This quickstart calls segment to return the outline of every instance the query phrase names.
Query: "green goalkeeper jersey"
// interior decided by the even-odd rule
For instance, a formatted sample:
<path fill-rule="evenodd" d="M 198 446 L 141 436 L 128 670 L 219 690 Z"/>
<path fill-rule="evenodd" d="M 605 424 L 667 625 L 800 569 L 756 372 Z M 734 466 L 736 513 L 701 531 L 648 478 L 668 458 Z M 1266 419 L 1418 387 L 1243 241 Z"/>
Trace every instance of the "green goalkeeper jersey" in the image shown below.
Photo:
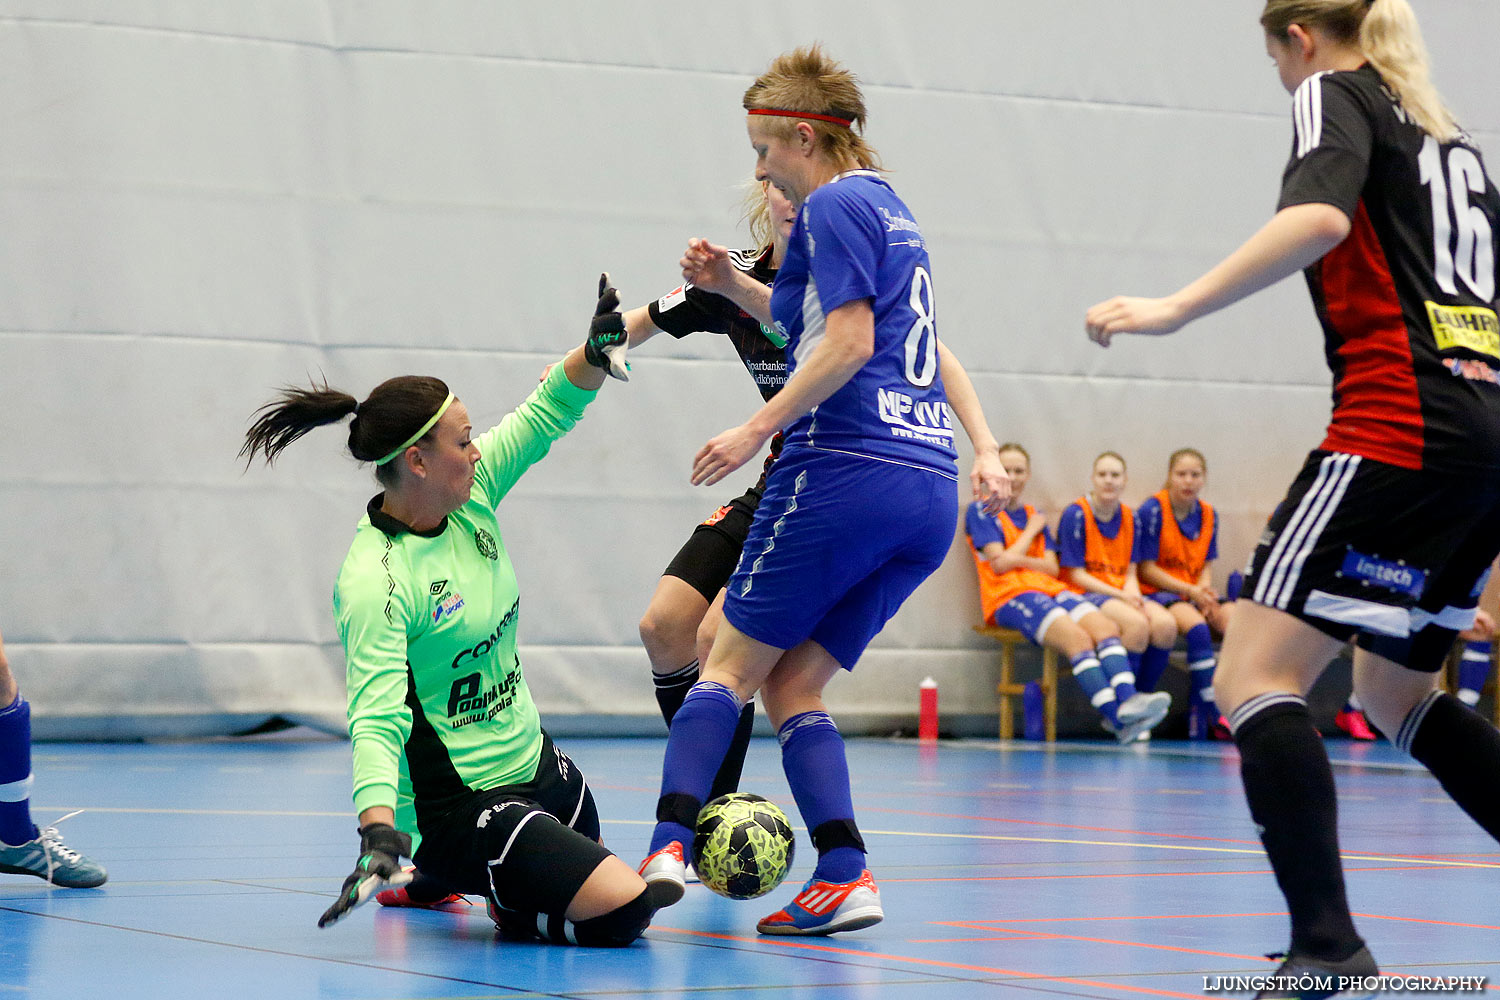
<path fill-rule="evenodd" d="M 374 498 L 359 524 L 334 588 L 334 614 L 346 655 L 349 729 L 353 745 L 354 804 L 357 811 L 383 805 L 397 809 L 397 827 L 420 834 L 419 812 L 453 803 L 470 791 L 531 780 L 543 745 L 539 717 L 526 683 L 517 650 L 519 594 L 513 568 L 502 541 L 494 510 L 521 475 L 579 420 L 595 392 L 574 387 L 558 363 L 528 399 L 475 441 L 481 455 L 470 500 L 432 531 L 416 532 L 380 510 L 383 494 Z"/>

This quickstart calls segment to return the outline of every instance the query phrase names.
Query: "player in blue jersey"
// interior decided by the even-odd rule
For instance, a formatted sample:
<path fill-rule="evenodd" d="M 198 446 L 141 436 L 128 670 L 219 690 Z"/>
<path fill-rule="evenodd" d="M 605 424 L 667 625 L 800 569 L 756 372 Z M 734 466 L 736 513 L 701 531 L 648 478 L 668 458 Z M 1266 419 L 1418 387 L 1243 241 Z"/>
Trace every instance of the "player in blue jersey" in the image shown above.
<path fill-rule="evenodd" d="M 756 176 L 777 186 L 799 210 L 782 267 L 771 290 L 729 266 L 724 249 L 694 240 L 684 258 L 684 275 L 696 285 L 725 294 L 787 338 L 792 373 L 785 387 L 746 422 L 715 437 L 695 457 L 692 482 L 712 485 L 749 460 L 778 429 L 786 438 L 727 590 L 722 623 L 701 677 L 673 719 L 650 854 L 641 867 L 643 878 L 679 899 L 684 887 L 684 849 L 746 699 L 758 692 L 781 741 L 785 775 L 819 856 L 812 878 L 791 903 L 757 924 L 763 934 L 824 934 L 870 926 L 884 916 L 854 816 L 842 739 L 822 700 L 822 688 L 842 669 L 852 669 L 867 644 L 948 552 L 957 515 L 956 461 L 944 379 L 949 378 L 955 410 L 974 444 L 985 487 L 1002 496 L 1008 491 L 997 450 L 966 377 L 937 339 L 930 268 L 924 239 L 912 213 L 877 172 L 877 156 L 861 137 L 866 109 L 855 78 L 814 46 L 781 55 L 745 93 L 749 137 L 757 155 Z"/>
<path fill-rule="evenodd" d="M 33 875 L 60 887 L 89 888 L 103 884 L 107 879 L 106 869 L 64 844 L 55 826 L 39 828 L 31 820 L 29 801 L 32 779 L 30 755 L 30 706 L 21 696 L 6 657 L 3 640 L 0 636 L 0 873 Z"/>

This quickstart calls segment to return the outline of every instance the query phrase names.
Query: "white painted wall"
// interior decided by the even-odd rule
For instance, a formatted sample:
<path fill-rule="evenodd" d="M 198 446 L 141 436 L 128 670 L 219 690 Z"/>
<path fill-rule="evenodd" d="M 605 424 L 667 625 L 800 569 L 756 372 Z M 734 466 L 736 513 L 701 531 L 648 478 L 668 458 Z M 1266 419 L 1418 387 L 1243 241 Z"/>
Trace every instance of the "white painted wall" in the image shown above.
<path fill-rule="evenodd" d="M 1214 263 L 1270 214 L 1289 141 L 1289 115 L 1250 8 L 1192 0 L 912 3 L 871 0 L 852 21 L 845 5 L 588 3 L 118 0 L 11 0 L 0 9 L 0 622 L 42 735 L 220 732 L 276 714 L 340 725 L 343 675 L 328 606 L 332 579 L 372 485 L 328 429 L 293 447 L 276 469 L 241 470 L 234 457 L 249 414 L 277 384 L 318 373 L 359 395 L 392 373 L 434 373 L 448 380 L 485 424 L 527 393 L 541 367 L 581 339 L 598 271 L 609 268 L 632 305 L 676 285 L 675 258 L 689 234 L 736 241 L 737 186 L 752 168 L 737 99 L 775 53 L 817 38 L 864 79 L 874 142 L 932 245 L 941 333 L 973 372 L 997 435 L 1029 444 L 1036 462 L 1030 497 L 1054 514 L 1084 487 L 1091 456 L 1112 447 L 1131 460 L 1133 502 L 1158 487 L 1168 452 L 1189 443 L 1210 456 L 1212 499 L 1223 513 L 1221 576 L 1241 560 L 1327 416 L 1327 382 L 1316 324 L 1296 281 L 1165 340 L 1132 340 L 1101 352 L 1082 337 L 1083 309 L 1109 293 L 1165 293 Z M 754 480 L 750 470 L 707 492 L 686 485 L 690 456 L 708 436 L 748 415 L 758 398 L 726 344 L 707 336 L 643 349 L 630 385 L 610 384 L 584 423 L 508 500 L 500 516 L 524 589 L 527 675 L 546 714 L 638 716 L 642 732 L 659 726 L 635 625 L 661 569 L 697 520 Z M 914 711 L 916 681 L 937 675 L 947 710 L 990 710 L 995 656 L 968 631 L 979 611 L 961 534 L 949 563 L 917 593 L 831 700 L 848 728 Z M 1483 145 L 1500 129 L 1500 71 L 1466 42 L 1500 33 L 1500 9 L 1475 0 L 1421 5 L 1439 83 Z"/>

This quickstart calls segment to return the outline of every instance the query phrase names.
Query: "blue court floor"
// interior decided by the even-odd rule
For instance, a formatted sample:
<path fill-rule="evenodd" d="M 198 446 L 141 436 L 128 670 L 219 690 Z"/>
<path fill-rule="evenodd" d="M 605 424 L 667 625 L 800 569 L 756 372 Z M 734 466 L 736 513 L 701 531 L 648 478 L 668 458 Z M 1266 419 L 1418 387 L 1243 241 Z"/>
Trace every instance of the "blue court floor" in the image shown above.
<path fill-rule="evenodd" d="M 112 879 L 98 890 L 59 890 L 19 876 L 0 876 L 0 998 L 529 998 L 688 998 L 750 1000 L 954 1000 L 1006 996 L 1202 996 L 1206 977 L 1270 972 L 1264 954 L 1287 944 L 1284 908 L 1243 805 L 1232 748 L 1166 741 L 1123 748 L 1101 742 L 1059 745 L 852 740 L 849 747 L 857 808 L 888 917 L 878 927 L 826 939 L 765 939 L 753 931 L 757 918 L 783 904 L 811 868 L 813 853 L 802 829 L 793 878 L 769 897 L 747 903 L 724 900 L 695 885 L 633 948 L 611 951 L 497 942 L 481 905 L 461 913 L 381 910 L 372 903 L 326 931 L 314 925 L 354 859 L 356 840 L 348 804 L 349 746 L 328 739 L 282 739 L 159 745 L 38 745 L 33 813 L 44 823 L 76 808 L 88 810 L 63 824 L 66 840 L 108 864 Z M 1444 797 L 1434 781 L 1387 746 L 1330 742 L 1340 788 L 1343 844 L 1357 922 L 1386 973 L 1500 978 L 1500 849 Z M 562 740 L 591 779 L 609 845 L 634 865 L 647 842 L 663 740 Z M 742 788 L 768 795 L 795 817 L 773 739 L 753 744 Z"/>

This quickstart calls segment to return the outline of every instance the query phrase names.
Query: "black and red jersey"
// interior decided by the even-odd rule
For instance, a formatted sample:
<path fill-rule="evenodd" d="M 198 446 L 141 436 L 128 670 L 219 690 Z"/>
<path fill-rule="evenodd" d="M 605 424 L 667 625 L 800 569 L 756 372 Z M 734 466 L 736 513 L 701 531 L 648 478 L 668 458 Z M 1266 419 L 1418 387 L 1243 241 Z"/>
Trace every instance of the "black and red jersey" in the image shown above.
<path fill-rule="evenodd" d="M 651 323 L 678 340 L 696 332 L 708 332 L 727 336 L 753 379 L 764 400 L 768 401 L 787 383 L 788 371 L 783 339 L 774 329 L 765 327 L 728 298 L 685 284 L 647 305 Z M 772 247 L 761 250 L 729 250 L 729 260 L 738 269 L 769 286 L 773 281 L 777 270 L 772 265 Z M 772 439 L 770 453 L 763 466 L 761 479 L 756 488 L 762 490 L 770 467 L 781 451 L 783 436 L 779 431 Z"/>
<path fill-rule="evenodd" d="M 728 298 L 685 284 L 647 305 L 650 319 L 660 329 L 678 339 L 696 332 L 708 332 L 727 336 L 754 380 L 764 400 L 769 401 L 787 381 L 788 372 L 783 339 L 774 329 L 767 332 L 762 325 Z M 729 259 L 736 268 L 768 286 L 772 283 L 777 270 L 771 265 L 772 249 L 762 251 L 729 250 Z"/>
<path fill-rule="evenodd" d="M 1312 203 L 1333 204 L 1353 222 L 1349 237 L 1304 272 L 1325 334 L 1325 352 L 1333 375 L 1333 412 L 1322 448 L 1355 454 L 1407 469 L 1500 476 L 1500 325 L 1496 311 L 1496 235 L 1500 217 L 1500 194 L 1487 176 L 1480 153 L 1465 135 L 1442 143 L 1411 122 L 1373 67 L 1320 73 L 1306 79 L 1294 94 L 1294 146 L 1283 179 L 1279 208 Z"/>

